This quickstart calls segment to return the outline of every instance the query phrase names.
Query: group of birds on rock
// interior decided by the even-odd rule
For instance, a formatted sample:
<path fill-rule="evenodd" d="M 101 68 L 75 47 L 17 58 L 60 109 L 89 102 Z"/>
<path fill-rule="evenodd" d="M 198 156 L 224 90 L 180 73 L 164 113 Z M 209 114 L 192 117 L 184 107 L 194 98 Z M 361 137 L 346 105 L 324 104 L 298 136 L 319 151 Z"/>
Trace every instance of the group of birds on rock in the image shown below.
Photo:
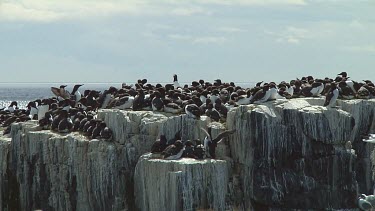
<path fill-rule="evenodd" d="M 3 127 L 8 127 L 13 122 L 18 122 L 36 119 L 40 121 L 40 125 L 47 129 L 50 124 L 52 130 L 63 131 L 73 131 L 78 130 L 86 133 L 85 128 L 73 127 L 80 121 L 90 119 L 98 109 L 128 109 L 136 111 L 146 110 L 181 114 L 185 112 L 187 116 L 198 119 L 203 115 L 207 116 L 213 121 L 225 121 L 228 111 L 232 108 L 241 105 L 256 104 L 278 99 L 288 99 L 302 97 L 314 97 L 325 96 L 326 100 L 324 106 L 334 106 L 337 98 L 350 99 L 354 98 L 365 99 L 373 98 L 375 94 L 375 86 L 369 79 L 362 82 L 357 82 L 350 80 L 346 72 L 342 72 L 333 79 L 327 77 L 323 79 L 315 79 L 311 76 L 304 77 L 287 82 L 283 81 L 278 84 L 274 82 L 265 83 L 259 82 L 253 88 L 245 88 L 237 85 L 233 82 L 223 82 L 218 78 L 211 83 L 201 79 L 181 86 L 178 81 L 177 74 L 173 75 L 173 82 L 164 85 L 147 83 L 147 79 L 140 79 L 133 85 L 122 84 L 121 88 L 111 87 L 102 92 L 94 90 L 85 90 L 82 95 L 79 91 L 81 84 L 75 85 L 72 92 L 66 91 L 66 85 L 62 85 L 58 88 L 52 86 L 51 91 L 57 97 L 33 101 L 28 104 L 27 109 L 17 109 L 17 102 L 12 102 L 10 106 L 0 111 L 0 122 Z M 93 117 L 94 121 L 89 121 L 91 126 L 106 127 Z M 60 127 L 58 120 L 63 121 Z M 9 133 L 9 127 L 4 132 Z"/>
<path fill-rule="evenodd" d="M 18 107 L 18 103 L 16 101 L 12 101 L 14 102 L 11 102 L 8 108 L 4 108 L 0 109 L 0 126 L 5 129 L 3 130 L 3 134 L 5 135 L 10 133 L 11 131 L 11 124 L 15 122 L 24 122 L 30 120 L 30 110 L 23 109 L 19 109 Z"/>
<path fill-rule="evenodd" d="M 170 140 L 166 139 L 165 135 L 160 135 L 160 138 L 156 140 L 151 149 L 151 153 L 156 154 L 160 154 L 162 158 L 169 160 L 175 160 L 181 158 L 191 158 L 200 159 L 209 158 L 216 159 L 216 150 L 217 144 L 225 138 L 234 133 L 237 130 L 226 130 L 218 134 L 217 138 L 212 138 L 211 131 L 211 127 L 208 127 L 207 132 L 204 128 L 200 128 L 205 132 L 206 136 L 202 143 L 199 139 L 193 140 L 188 140 L 182 143 L 181 138 L 180 131 L 177 132 L 174 137 Z"/>
<path fill-rule="evenodd" d="M 283 81 L 278 84 L 271 82 L 268 83 L 258 82 L 255 87 L 249 88 L 244 88 L 235 84 L 234 82 L 222 82 L 219 78 L 212 83 L 207 82 L 202 79 L 198 81 L 192 81 L 190 85 L 186 84 L 181 86 L 178 81 L 177 75 L 173 75 L 173 83 L 163 85 L 159 84 L 154 85 L 147 83 L 147 79 L 139 79 L 135 85 L 124 85 L 119 89 L 112 87 L 102 93 L 93 93 L 85 98 L 79 100 L 82 104 L 96 108 L 107 108 L 130 109 L 135 111 L 144 110 L 150 110 L 178 114 L 185 113 L 190 117 L 198 119 L 203 115 L 209 116 L 212 121 L 225 121 L 228 111 L 232 108 L 240 105 L 255 104 L 263 103 L 267 101 L 279 99 L 288 99 L 302 97 L 316 97 L 325 96 L 326 100 L 324 106 L 334 107 L 337 99 L 368 99 L 375 96 L 375 86 L 369 79 L 362 82 L 357 82 L 350 80 L 346 72 L 342 72 L 335 78 L 315 79 L 311 76 L 304 77 L 288 82 Z"/>
<path fill-rule="evenodd" d="M 107 126 L 105 122 L 96 118 L 97 116 L 96 112 L 97 108 L 90 105 L 90 100 L 97 96 L 100 92 L 93 90 L 86 90 L 83 96 L 78 90 L 82 83 L 74 86 L 72 94 L 65 90 L 66 85 L 61 85 L 60 88 L 51 87 L 51 91 L 57 96 L 52 98 L 39 99 L 29 102 L 25 109 L 19 109 L 17 106 L 17 102 L 13 101 L 8 107 L 1 110 L 0 113 L 0 120 L 1 126 L 7 128 L 3 131 L 3 135 L 11 133 L 11 124 L 14 122 L 24 122 L 30 120 L 37 120 L 41 129 L 50 130 L 61 133 L 80 132 L 85 136 L 92 139 L 100 139 L 108 141 L 112 141 L 112 131 Z"/>

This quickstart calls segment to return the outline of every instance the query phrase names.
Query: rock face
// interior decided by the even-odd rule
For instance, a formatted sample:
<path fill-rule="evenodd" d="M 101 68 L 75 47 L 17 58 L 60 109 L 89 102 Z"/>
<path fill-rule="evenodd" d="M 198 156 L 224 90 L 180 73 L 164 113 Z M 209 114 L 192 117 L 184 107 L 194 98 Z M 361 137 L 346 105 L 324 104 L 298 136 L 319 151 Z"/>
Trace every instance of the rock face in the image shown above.
<path fill-rule="evenodd" d="M 154 159 L 150 158 L 150 154 L 146 154 L 141 157 L 137 165 L 134 177 L 135 183 L 135 191 L 137 206 L 142 210 L 191 210 L 211 208 L 215 210 L 224 210 L 226 201 L 227 185 L 222 185 L 228 183 L 228 169 L 227 162 L 223 160 L 214 160 L 210 159 L 200 160 L 185 158 L 175 161 L 159 159 Z"/>
<path fill-rule="evenodd" d="M 4 210 L 30 210 L 34 209 L 53 210 L 118 210 L 131 207 L 132 203 L 127 203 L 126 199 L 127 191 L 132 193 L 131 170 L 135 163 L 134 156 L 131 152 L 131 148 L 122 145 L 116 146 L 109 142 L 94 140 L 88 141 L 83 137 L 74 133 L 64 136 L 47 131 L 38 131 L 34 124 L 13 124 L 12 129 L 12 142 L 8 149 L 8 164 L 6 176 L 12 183 L 8 182 L 8 191 L 12 192 L 14 188 L 19 190 L 15 194 L 18 203 L 12 201 L 13 197 L 5 197 L 9 194 L 5 191 L 2 203 Z"/>
<path fill-rule="evenodd" d="M 360 135 L 375 132 L 375 100 L 362 100 L 338 101 L 339 109 L 322 107 L 324 99 L 314 98 L 305 99 L 279 100 L 259 105 L 241 106 L 231 110 L 225 123 L 211 123 L 209 118 L 203 117 L 199 120 L 190 119 L 183 115 L 172 115 L 158 112 L 140 111 L 101 110 L 98 115 L 113 130 L 114 142 L 89 140 L 77 133 L 65 135 L 39 130 L 34 122 L 12 124 L 11 138 L 0 137 L 0 194 L 1 210 L 31 210 L 35 209 L 52 210 L 191 210 L 203 209 L 224 210 L 258 210 L 348 208 L 356 208 L 357 193 L 372 193 L 373 178 L 371 154 L 373 149 L 372 145 L 361 141 Z M 170 161 L 152 158 L 147 153 L 156 139 L 163 133 L 169 139 L 173 138 L 176 132 L 181 131 L 182 140 L 203 139 L 205 135 L 201 128 L 206 128 L 211 125 L 213 137 L 225 129 L 236 129 L 236 133 L 220 143 L 217 148 L 217 160 L 199 160 L 185 159 Z M 346 141 L 351 141 L 356 154 L 344 148 Z"/>
<path fill-rule="evenodd" d="M 232 157 L 239 166 L 239 172 L 242 183 L 244 197 L 252 201 L 243 200 L 247 208 L 251 204 L 256 208 L 270 208 L 274 207 L 290 209 L 294 208 L 301 209 L 346 208 L 355 206 L 355 202 L 357 191 L 357 184 L 354 166 L 355 162 L 355 156 L 345 150 L 344 146 L 347 141 L 351 140 L 351 136 L 356 120 L 346 111 L 310 105 L 306 100 L 297 100 L 282 102 L 269 102 L 263 105 L 241 107 L 231 111 L 228 115 L 228 127 L 239 129 L 231 143 L 231 149 Z"/>

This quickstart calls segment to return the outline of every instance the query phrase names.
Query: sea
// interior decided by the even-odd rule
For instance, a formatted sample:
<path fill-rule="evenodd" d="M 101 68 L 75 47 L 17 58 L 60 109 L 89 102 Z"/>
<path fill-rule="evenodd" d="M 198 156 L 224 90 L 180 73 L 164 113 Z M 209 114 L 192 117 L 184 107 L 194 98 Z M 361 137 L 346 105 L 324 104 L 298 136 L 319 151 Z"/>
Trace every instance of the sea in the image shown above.
<path fill-rule="evenodd" d="M 54 96 L 51 91 L 51 87 L 59 87 L 62 83 L 0 83 L 0 109 L 4 108 L 9 106 L 12 101 L 17 101 L 19 109 L 25 108 L 28 103 L 37 99 L 42 99 L 52 97 Z M 111 86 L 113 86 L 117 88 L 121 88 L 122 83 L 83 83 L 84 85 L 80 88 L 80 92 L 83 93 L 85 89 L 103 91 L 107 89 Z M 255 84 L 255 82 L 235 82 L 236 85 L 246 88 L 253 87 Z M 65 88 L 69 91 L 71 91 L 76 83 L 63 83 L 68 86 Z M 163 85 L 168 82 L 150 82 L 151 84 L 155 84 L 159 83 Z M 186 84 L 192 84 L 187 82 L 180 82 L 181 85 Z M 133 82 L 123 82 L 130 85 L 135 83 Z"/>

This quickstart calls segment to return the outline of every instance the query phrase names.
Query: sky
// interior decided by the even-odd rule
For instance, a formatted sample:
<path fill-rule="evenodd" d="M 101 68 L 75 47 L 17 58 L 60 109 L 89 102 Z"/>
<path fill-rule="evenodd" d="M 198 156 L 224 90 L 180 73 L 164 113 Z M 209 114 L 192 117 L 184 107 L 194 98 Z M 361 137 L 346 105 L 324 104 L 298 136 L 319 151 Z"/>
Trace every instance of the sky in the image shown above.
<path fill-rule="evenodd" d="M 355 80 L 370 79 L 375 80 L 375 1 L 344 0 L 107 0 L 0 0 L 0 83 L 28 82 L 39 83 L 62 82 L 101 82 L 134 82 L 138 79 L 147 78 L 149 82 L 168 82 L 173 80 L 173 74 L 178 74 L 180 82 L 188 82 L 201 79 L 212 81 L 219 78 L 224 81 L 245 82 L 289 80 L 304 76 L 312 75 L 318 78 L 333 77 L 344 70 Z"/>

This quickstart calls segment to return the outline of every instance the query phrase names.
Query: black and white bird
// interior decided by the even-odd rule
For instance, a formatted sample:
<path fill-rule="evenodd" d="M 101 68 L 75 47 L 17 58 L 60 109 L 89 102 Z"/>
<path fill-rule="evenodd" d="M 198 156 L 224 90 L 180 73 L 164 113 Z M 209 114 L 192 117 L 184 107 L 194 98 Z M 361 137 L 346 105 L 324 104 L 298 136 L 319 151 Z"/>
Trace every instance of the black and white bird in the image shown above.
<path fill-rule="evenodd" d="M 38 105 L 37 110 L 38 108 L 38 120 L 40 120 L 45 117 L 45 114 L 49 111 L 50 107 L 48 103 L 46 101 L 42 101 L 41 105 Z"/>
<path fill-rule="evenodd" d="M 368 210 L 370 210 L 374 207 L 375 203 L 374 205 L 367 200 L 366 199 L 366 195 L 362 194 L 358 197 L 358 205 L 360 209 L 367 211 Z"/>
<path fill-rule="evenodd" d="M 312 88 L 311 92 L 313 97 L 319 97 L 323 91 L 324 89 L 324 84 L 322 80 L 317 79 L 311 84 Z"/>
<path fill-rule="evenodd" d="M 122 97 L 117 99 L 117 101 L 115 103 L 114 108 L 121 109 L 128 109 L 132 107 L 134 99 L 134 97 L 130 96 L 124 96 Z"/>
<path fill-rule="evenodd" d="M 182 109 L 178 104 L 174 103 L 168 103 L 164 105 L 164 111 L 168 113 L 178 114 L 182 112 Z"/>
<path fill-rule="evenodd" d="M 161 98 L 161 93 L 159 91 L 155 91 L 154 94 L 155 95 L 151 103 L 153 112 L 154 111 L 163 111 L 164 109 L 164 103 L 162 99 Z"/>
<path fill-rule="evenodd" d="M 38 123 L 39 123 L 39 126 L 43 129 L 50 129 L 51 125 L 53 121 L 53 116 L 52 118 L 51 112 L 46 112 L 44 116 L 44 117 L 41 118 Z"/>
<path fill-rule="evenodd" d="M 79 91 L 79 89 L 82 85 L 83 87 L 83 84 L 76 84 L 73 88 L 72 92 L 71 93 L 70 99 L 74 100 L 76 103 L 76 107 L 78 103 L 78 101 L 82 98 L 82 94 Z"/>
<path fill-rule="evenodd" d="M 362 198 L 367 201 L 373 206 L 371 207 L 375 207 L 375 195 L 369 195 L 361 194 L 361 198 Z"/>
<path fill-rule="evenodd" d="M 325 101 L 324 106 L 328 106 L 331 107 L 335 106 L 335 104 L 339 94 L 339 91 L 336 85 L 336 83 L 331 83 L 330 87 L 330 91 L 327 93 Z"/>
<path fill-rule="evenodd" d="M 205 158 L 205 154 L 206 154 L 204 146 L 201 142 L 201 141 L 197 139 L 196 141 L 195 139 L 195 145 L 194 150 L 195 158 L 198 159 L 203 159 Z"/>
<path fill-rule="evenodd" d="M 100 138 L 100 135 L 101 129 L 102 131 L 101 124 L 103 122 L 99 121 L 98 121 L 92 132 L 91 137 L 91 139 L 95 139 Z"/>
<path fill-rule="evenodd" d="M 375 143 L 375 134 L 370 134 L 366 136 L 363 136 L 363 137 L 362 141 L 370 143 Z"/>
<path fill-rule="evenodd" d="M 350 99 L 354 98 L 355 93 L 353 91 L 346 83 L 345 81 L 341 81 L 341 83 L 340 81 L 338 85 L 339 91 L 339 96 L 344 99 Z"/>
<path fill-rule="evenodd" d="M 173 77 L 173 85 L 174 89 L 176 89 L 181 88 L 181 87 L 178 81 L 178 77 L 177 74 L 174 74 Z"/>
<path fill-rule="evenodd" d="M 100 135 L 101 139 L 105 140 L 106 141 L 112 141 L 113 135 L 112 130 L 107 127 L 106 124 L 107 123 L 102 122 L 100 126 L 101 126 L 101 130 Z"/>
<path fill-rule="evenodd" d="M 320 96 L 321 93 L 324 89 L 324 84 L 321 82 L 314 82 L 310 85 L 309 85 L 302 87 L 301 92 L 302 95 L 306 97 L 316 97 Z"/>
<path fill-rule="evenodd" d="M 201 128 L 206 134 L 206 136 L 204 140 L 204 147 L 206 152 L 206 156 L 215 159 L 216 157 L 216 148 L 218 143 L 223 139 L 234 133 L 236 131 L 235 129 L 231 130 L 227 130 L 220 133 L 218 135 L 215 139 L 212 138 L 211 131 L 211 127 L 208 127 L 208 130 L 203 129 L 205 128 Z M 208 155 L 207 153 L 208 151 Z"/>
<path fill-rule="evenodd" d="M 60 116 L 62 115 L 61 119 L 58 125 L 58 132 L 63 133 L 67 133 L 71 132 L 72 128 L 73 128 L 73 124 L 72 120 L 68 117 L 68 112 L 64 110 L 62 110 L 60 114 Z"/>
<path fill-rule="evenodd" d="M 30 118 L 36 120 L 38 119 L 38 110 L 36 106 L 36 103 L 34 101 L 30 101 L 32 102 L 29 102 L 27 106 L 29 115 Z"/>
<path fill-rule="evenodd" d="M 104 108 L 105 109 L 113 99 L 116 92 L 117 94 L 118 90 L 118 89 L 112 86 L 109 89 L 104 91 L 99 98 L 98 103 L 99 101 L 100 107 L 100 108 Z"/>
<path fill-rule="evenodd" d="M 215 89 L 213 91 L 212 89 L 211 95 L 210 93 L 209 98 L 214 105 L 215 105 L 215 101 L 220 98 L 220 94 L 219 90 Z"/>
<path fill-rule="evenodd" d="M 254 94 L 252 99 L 251 99 L 250 103 L 255 103 L 257 104 L 262 103 L 267 101 L 271 95 L 270 87 L 268 85 L 264 85 L 261 90 L 259 90 Z"/>
<path fill-rule="evenodd" d="M 219 122 L 221 118 L 221 116 L 219 112 L 215 109 L 212 103 L 209 103 L 206 108 L 205 115 L 211 119 L 213 121 Z"/>

